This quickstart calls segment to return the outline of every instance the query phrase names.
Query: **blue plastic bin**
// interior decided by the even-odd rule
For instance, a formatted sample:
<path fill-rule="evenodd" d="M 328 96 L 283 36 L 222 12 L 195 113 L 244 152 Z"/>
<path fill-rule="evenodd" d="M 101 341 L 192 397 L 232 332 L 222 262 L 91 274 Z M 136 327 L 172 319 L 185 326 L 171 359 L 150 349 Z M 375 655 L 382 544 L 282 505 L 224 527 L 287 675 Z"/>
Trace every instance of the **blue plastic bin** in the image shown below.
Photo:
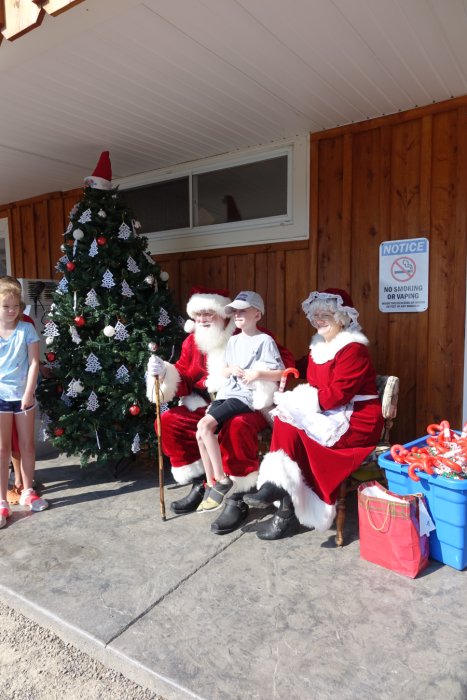
<path fill-rule="evenodd" d="M 467 479 L 453 479 L 438 475 L 431 476 L 423 472 L 415 471 L 421 481 L 415 481 L 408 476 L 408 465 L 396 463 L 391 456 L 389 451 L 379 456 L 378 461 L 380 467 L 385 470 L 389 489 L 399 495 L 422 493 L 425 497 L 429 512 L 437 529 L 430 534 L 429 542 L 431 558 L 462 571 L 467 565 Z M 403 445 L 408 449 L 414 446 L 425 447 L 428 435 Z"/>

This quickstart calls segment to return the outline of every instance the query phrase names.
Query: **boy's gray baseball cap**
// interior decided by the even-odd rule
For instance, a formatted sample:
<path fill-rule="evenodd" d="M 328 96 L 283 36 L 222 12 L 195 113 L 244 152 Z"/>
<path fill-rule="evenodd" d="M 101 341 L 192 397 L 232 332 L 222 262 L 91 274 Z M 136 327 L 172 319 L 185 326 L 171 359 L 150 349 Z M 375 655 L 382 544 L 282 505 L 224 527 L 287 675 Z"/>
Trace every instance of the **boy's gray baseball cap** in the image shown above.
<path fill-rule="evenodd" d="M 263 299 L 259 294 L 253 291 L 241 291 L 229 305 L 225 306 L 224 311 L 227 315 L 233 314 L 235 310 L 240 310 L 252 307 L 258 310 L 263 314 L 265 310 Z"/>

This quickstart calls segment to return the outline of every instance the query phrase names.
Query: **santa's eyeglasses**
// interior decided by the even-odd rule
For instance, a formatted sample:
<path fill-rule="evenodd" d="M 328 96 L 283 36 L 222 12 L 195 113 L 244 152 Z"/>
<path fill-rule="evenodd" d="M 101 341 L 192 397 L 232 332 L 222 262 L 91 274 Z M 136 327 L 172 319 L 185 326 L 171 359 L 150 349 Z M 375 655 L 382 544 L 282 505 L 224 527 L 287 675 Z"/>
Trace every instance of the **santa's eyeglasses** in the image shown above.
<path fill-rule="evenodd" d="M 217 314 L 211 311 L 201 311 L 194 314 L 195 315 L 195 319 L 196 321 L 204 319 L 210 321 L 214 319 L 216 315 Z"/>

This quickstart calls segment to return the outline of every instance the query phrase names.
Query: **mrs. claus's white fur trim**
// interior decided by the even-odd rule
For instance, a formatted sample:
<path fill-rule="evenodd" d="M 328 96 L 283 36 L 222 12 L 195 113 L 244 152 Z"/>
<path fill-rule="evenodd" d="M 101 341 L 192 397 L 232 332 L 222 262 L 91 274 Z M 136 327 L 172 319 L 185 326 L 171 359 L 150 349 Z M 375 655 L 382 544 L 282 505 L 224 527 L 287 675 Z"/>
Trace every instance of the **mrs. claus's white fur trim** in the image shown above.
<path fill-rule="evenodd" d="M 183 485 L 190 483 L 194 478 L 204 475 L 205 471 L 201 459 L 199 459 L 193 463 L 186 465 L 178 467 L 174 467 L 172 466 L 171 470 L 173 478 L 178 484 Z"/>
<path fill-rule="evenodd" d="M 305 482 L 299 467 L 283 450 L 267 453 L 262 461 L 257 486 L 259 490 L 267 480 L 285 489 L 291 497 L 296 515 L 300 523 L 307 527 L 314 528 L 321 533 L 329 529 L 334 520 L 336 512 L 336 505 L 330 505 L 321 500 L 317 495 Z"/>
<path fill-rule="evenodd" d="M 358 343 L 366 346 L 369 345 L 369 340 L 364 334 L 359 331 L 341 331 L 337 336 L 327 343 L 319 334 L 314 334 L 310 347 L 310 353 L 313 359 L 316 364 L 323 364 L 333 359 L 340 350 L 350 343 Z"/>

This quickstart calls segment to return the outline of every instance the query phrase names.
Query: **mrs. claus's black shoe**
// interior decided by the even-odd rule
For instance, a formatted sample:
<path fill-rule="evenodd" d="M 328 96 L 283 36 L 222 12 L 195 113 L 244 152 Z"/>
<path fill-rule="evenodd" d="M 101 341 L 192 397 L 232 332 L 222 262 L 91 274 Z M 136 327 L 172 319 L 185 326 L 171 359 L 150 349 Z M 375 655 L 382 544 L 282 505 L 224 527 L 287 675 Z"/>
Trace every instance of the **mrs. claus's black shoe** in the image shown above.
<path fill-rule="evenodd" d="M 265 482 L 257 492 L 246 494 L 244 496 L 244 500 L 249 506 L 259 508 L 265 508 L 273 503 L 282 499 L 287 493 L 284 489 L 271 482 Z"/>
<path fill-rule="evenodd" d="M 278 511 L 272 518 L 260 526 L 256 533 L 258 538 L 265 540 L 275 540 L 292 536 L 298 533 L 300 525 L 298 520 L 293 511 L 289 511 L 286 517 L 283 512 Z"/>
<path fill-rule="evenodd" d="M 186 514 L 195 511 L 203 499 L 205 491 L 205 484 L 203 480 L 193 480 L 192 487 L 188 495 L 172 503 L 170 507 L 173 512 L 177 514 Z"/>
<path fill-rule="evenodd" d="M 247 504 L 242 499 L 226 498 L 224 504 L 224 509 L 220 515 L 211 525 L 211 531 L 215 534 L 223 535 L 224 534 L 228 534 L 236 530 L 240 525 L 248 516 L 249 508 Z"/>

